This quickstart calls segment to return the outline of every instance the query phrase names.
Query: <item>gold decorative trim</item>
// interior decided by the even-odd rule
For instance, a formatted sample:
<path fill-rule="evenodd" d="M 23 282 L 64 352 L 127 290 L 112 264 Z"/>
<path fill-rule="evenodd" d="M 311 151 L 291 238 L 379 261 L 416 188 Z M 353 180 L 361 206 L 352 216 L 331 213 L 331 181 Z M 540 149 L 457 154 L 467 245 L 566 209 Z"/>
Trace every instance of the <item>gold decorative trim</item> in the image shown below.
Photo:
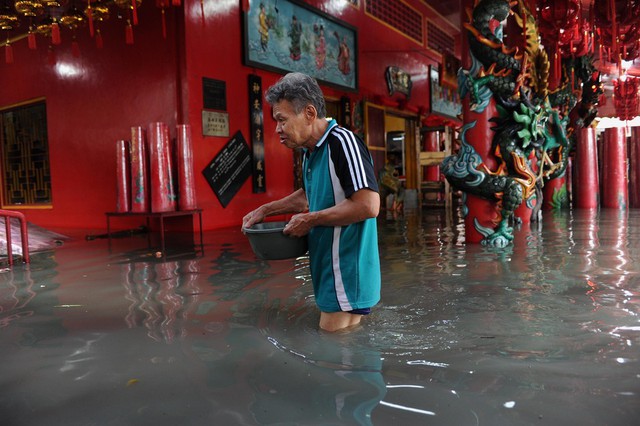
<path fill-rule="evenodd" d="M 9 204 L 9 205 L 2 204 L 2 209 L 13 210 L 38 210 L 53 209 L 53 205 L 52 204 L 40 205 L 13 205 Z"/>
<path fill-rule="evenodd" d="M 6 40 L 0 41 L 0 47 L 3 47 L 7 45 L 7 43 L 12 44 L 23 39 L 28 37 L 28 33 L 24 33 L 13 37 Z"/>
<path fill-rule="evenodd" d="M 17 103 L 11 105 L 0 107 L 0 112 L 6 110 L 15 108 L 30 104 L 39 102 L 46 101 L 46 97 L 38 97 L 40 98 L 35 98 Z"/>

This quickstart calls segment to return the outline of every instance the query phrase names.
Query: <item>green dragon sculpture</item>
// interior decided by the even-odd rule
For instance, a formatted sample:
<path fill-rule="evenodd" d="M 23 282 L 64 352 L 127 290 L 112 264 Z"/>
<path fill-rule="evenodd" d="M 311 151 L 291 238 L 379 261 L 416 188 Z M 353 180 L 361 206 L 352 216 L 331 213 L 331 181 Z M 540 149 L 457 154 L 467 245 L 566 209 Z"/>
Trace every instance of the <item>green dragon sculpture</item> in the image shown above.
<path fill-rule="evenodd" d="M 574 73 L 585 83 L 581 101 L 573 105 L 568 104 L 566 93 L 559 90 L 550 98 L 548 88 L 549 62 L 545 52 L 539 45 L 535 19 L 522 2 L 510 2 L 506 0 L 479 0 L 476 4 L 465 26 L 468 32 L 471 55 L 471 69 L 458 71 L 458 84 L 461 97 L 469 96 L 471 111 L 482 112 L 494 98 L 498 115 L 489 119 L 493 124 L 492 150 L 498 163 L 498 169 L 491 171 L 467 139 L 467 131 L 475 126 L 476 122 L 464 123 L 461 133 L 461 149 L 457 154 L 445 158 L 442 164 L 442 172 L 453 187 L 466 193 L 496 201 L 495 228 L 483 227 L 475 218 L 474 226 L 483 237 L 482 244 L 502 248 L 513 241 L 513 213 L 524 200 L 536 213 L 541 204 L 543 184 L 547 181 L 563 174 L 566 168 L 576 128 L 587 125 L 595 116 L 600 76 L 589 68 L 590 60 L 576 61 L 582 67 Z M 526 44 L 522 54 L 515 48 L 507 48 L 502 41 L 502 25 L 493 26 L 497 22 L 504 22 L 510 14 L 514 14 L 517 24 L 526 29 Z M 517 3 L 519 14 L 511 11 Z"/>

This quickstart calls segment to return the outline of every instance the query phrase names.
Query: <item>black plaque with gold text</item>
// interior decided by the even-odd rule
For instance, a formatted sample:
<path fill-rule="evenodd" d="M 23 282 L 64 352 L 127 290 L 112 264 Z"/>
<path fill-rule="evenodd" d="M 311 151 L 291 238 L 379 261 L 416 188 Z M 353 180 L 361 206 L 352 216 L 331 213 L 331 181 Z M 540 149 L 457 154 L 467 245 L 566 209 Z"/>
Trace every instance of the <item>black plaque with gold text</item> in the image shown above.
<path fill-rule="evenodd" d="M 226 207 L 239 190 L 246 180 L 250 177 L 252 169 L 251 162 L 251 154 L 248 146 L 241 132 L 239 130 L 227 143 L 203 171 L 203 174 L 219 200 L 223 207 Z"/>

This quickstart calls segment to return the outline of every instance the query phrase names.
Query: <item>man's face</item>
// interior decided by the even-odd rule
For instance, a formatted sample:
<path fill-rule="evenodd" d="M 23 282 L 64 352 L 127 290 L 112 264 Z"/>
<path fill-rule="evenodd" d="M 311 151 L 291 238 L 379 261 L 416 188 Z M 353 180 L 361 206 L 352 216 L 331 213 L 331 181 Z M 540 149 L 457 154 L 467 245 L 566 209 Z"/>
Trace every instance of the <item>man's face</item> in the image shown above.
<path fill-rule="evenodd" d="M 281 143 L 291 149 L 303 147 L 313 149 L 313 146 L 306 146 L 311 143 L 312 119 L 309 115 L 308 107 L 304 109 L 298 114 L 296 114 L 292 103 L 286 100 L 283 100 L 273 105 L 272 115 L 276 122 L 276 132 L 278 133 Z"/>

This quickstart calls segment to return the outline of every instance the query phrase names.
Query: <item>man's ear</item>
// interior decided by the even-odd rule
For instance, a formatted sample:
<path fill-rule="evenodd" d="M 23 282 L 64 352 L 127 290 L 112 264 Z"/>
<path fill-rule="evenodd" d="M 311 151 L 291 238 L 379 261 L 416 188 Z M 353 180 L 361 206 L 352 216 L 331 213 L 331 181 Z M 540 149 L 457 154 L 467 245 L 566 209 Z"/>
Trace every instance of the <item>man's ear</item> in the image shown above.
<path fill-rule="evenodd" d="M 305 107 L 304 111 L 306 117 L 309 121 L 313 121 L 317 116 L 317 111 L 315 107 L 313 105 L 309 104 Z"/>

